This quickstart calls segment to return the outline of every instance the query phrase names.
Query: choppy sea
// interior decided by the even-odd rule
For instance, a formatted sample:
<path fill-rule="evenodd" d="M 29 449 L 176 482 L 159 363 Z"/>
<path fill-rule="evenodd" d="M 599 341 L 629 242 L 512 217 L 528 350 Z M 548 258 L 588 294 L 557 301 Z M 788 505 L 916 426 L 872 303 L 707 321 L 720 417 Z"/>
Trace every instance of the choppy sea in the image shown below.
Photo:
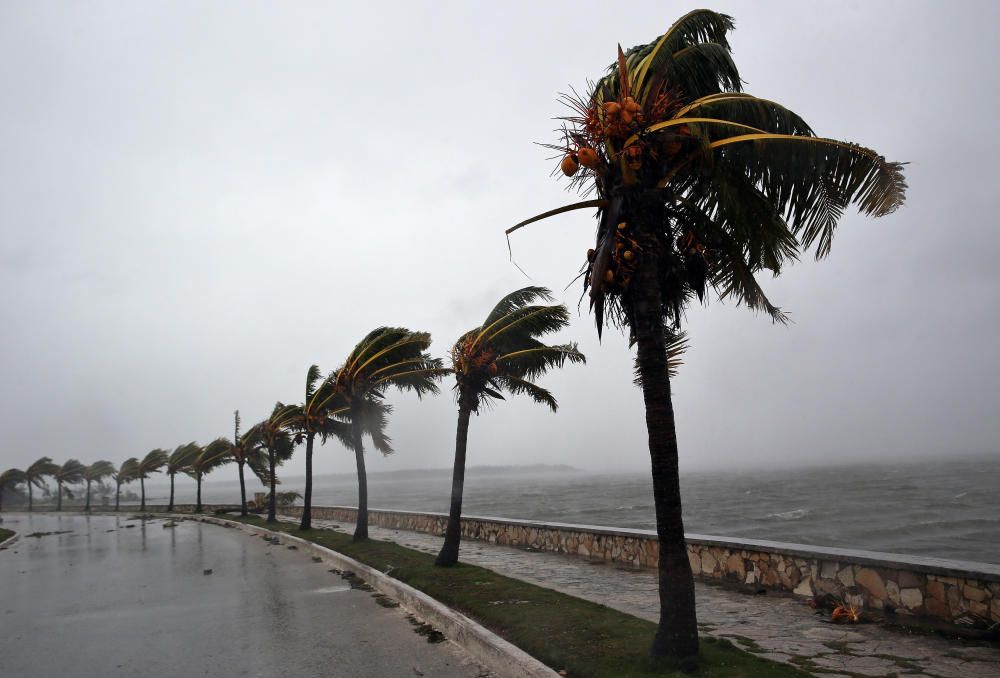
<path fill-rule="evenodd" d="M 681 478 L 686 532 L 930 556 L 1000 564 L 1000 457 L 932 462 L 801 469 L 770 469 L 684 473 Z M 482 470 L 470 467 L 465 481 L 464 514 L 647 529 L 655 528 L 651 481 L 647 473 L 600 474 L 573 470 Z M 450 470 L 369 475 L 369 503 L 371 507 L 447 512 L 450 493 Z M 356 480 L 350 475 L 316 476 L 314 487 L 315 505 L 356 505 Z M 205 486 L 205 502 L 229 502 L 239 493 L 235 483 L 212 481 Z M 281 489 L 301 491 L 301 478 L 286 478 Z M 177 496 L 182 502 L 191 499 L 184 490 Z"/>

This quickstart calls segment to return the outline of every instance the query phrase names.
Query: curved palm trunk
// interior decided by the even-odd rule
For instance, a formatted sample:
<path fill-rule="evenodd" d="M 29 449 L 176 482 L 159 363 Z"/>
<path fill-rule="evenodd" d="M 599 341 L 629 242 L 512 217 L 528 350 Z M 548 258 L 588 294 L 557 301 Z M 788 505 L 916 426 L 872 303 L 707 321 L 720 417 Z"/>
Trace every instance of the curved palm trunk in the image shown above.
<path fill-rule="evenodd" d="M 115 512 L 119 511 L 120 501 L 120 491 L 121 483 L 116 483 L 116 489 Z"/>
<path fill-rule="evenodd" d="M 472 407 L 464 403 L 460 405 L 456 437 L 456 445 L 450 508 L 443 547 L 437 557 L 434 565 L 443 566 L 451 566 L 457 564 L 461 537 L 461 517 L 468 430 Z"/>
<path fill-rule="evenodd" d="M 353 442 L 355 450 L 358 480 L 358 506 L 356 528 L 353 537 L 354 542 L 368 539 L 368 517 L 367 484 L 361 423 L 356 413 L 352 412 L 351 421 Z"/>
<path fill-rule="evenodd" d="M 167 511 L 172 513 L 174 509 L 175 487 L 175 473 L 170 473 L 170 480 L 171 484 L 170 489 L 170 495 L 168 507 Z"/>
<path fill-rule="evenodd" d="M 268 450 L 269 470 L 270 494 L 268 509 L 268 514 L 266 522 L 272 523 L 276 522 L 276 489 L 275 466 L 275 456 L 273 451 L 269 446 Z"/>
<path fill-rule="evenodd" d="M 62 511 L 62 502 L 63 486 L 60 480 L 57 484 L 57 511 Z"/>
<path fill-rule="evenodd" d="M 86 495 L 85 511 L 88 512 L 91 510 L 91 480 L 87 480 Z"/>
<path fill-rule="evenodd" d="M 140 510 L 144 512 L 146 507 L 145 504 L 144 478 L 140 477 L 141 493 L 141 503 Z"/>
<path fill-rule="evenodd" d="M 202 482 L 202 476 L 199 472 L 196 477 L 197 485 L 197 493 L 196 502 L 195 513 L 202 513 L 202 496 L 201 492 Z"/>
<path fill-rule="evenodd" d="M 639 266 L 633 290 L 634 329 L 638 348 L 638 364 L 645 406 L 659 547 L 658 579 L 660 606 L 660 620 L 650 653 L 655 657 L 688 657 L 698 655 L 698 641 L 693 578 L 684 535 L 678 468 L 678 450 L 667 363 L 665 334 L 658 274 L 658 244 L 651 240 L 643 243 L 645 251 Z"/>
<path fill-rule="evenodd" d="M 315 433 L 308 433 L 306 439 L 306 474 L 303 510 L 299 530 L 307 530 L 311 529 L 311 511 L 312 489 L 312 464 L 313 446 Z"/>
<path fill-rule="evenodd" d="M 33 498 L 32 485 L 30 481 L 28 484 L 29 504 L 28 508 L 29 512 L 33 511 Z"/>
<path fill-rule="evenodd" d="M 241 516 L 245 517 L 248 515 L 246 497 L 246 492 L 244 474 L 244 469 L 245 461 L 241 459 L 238 459 L 238 471 L 240 483 L 241 503 Z"/>

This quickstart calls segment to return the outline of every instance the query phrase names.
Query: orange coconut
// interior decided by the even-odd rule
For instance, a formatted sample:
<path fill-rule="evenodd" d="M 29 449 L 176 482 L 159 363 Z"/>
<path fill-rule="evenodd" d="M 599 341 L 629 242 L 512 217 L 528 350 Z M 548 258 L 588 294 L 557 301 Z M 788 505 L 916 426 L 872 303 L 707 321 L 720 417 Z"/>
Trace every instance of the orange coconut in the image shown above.
<path fill-rule="evenodd" d="M 561 170 L 566 176 L 571 177 L 575 175 L 579 169 L 579 165 L 576 158 L 573 154 L 567 154 L 563 159 L 561 163 Z"/>
<path fill-rule="evenodd" d="M 585 167 L 592 168 L 597 166 L 599 159 L 597 152 L 593 149 L 588 147 L 581 147 L 577 153 L 579 163 Z"/>

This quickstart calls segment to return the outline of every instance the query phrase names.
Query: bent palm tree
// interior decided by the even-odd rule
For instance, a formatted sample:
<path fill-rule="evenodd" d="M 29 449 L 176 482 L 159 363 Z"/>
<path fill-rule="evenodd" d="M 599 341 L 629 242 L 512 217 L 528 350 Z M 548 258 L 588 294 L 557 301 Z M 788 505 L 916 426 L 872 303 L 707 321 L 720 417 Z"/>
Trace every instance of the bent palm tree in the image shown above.
<path fill-rule="evenodd" d="M 241 506 L 241 516 L 248 516 L 247 505 L 244 467 L 249 463 L 252 471 L 258 476 L 262 483 L 267 484 L 267 476 L 263 469 L 265 464 L 262 451 L 259 446 L 254 447 L 246 437 L 240 435 L 240 419 L 238 409 L 234 414 L 234 437 L 232 441 L 224 437 L 216 440 L 213 444 L 225 446 L 225 455 L 237 463 L 240 484 Z"/>
<path fill-rule="evenodd" d="M 378 327 L 371 332 L 352 350 L 343 366 L 330 376 L 339 397 L 343 399 L 351 426 L 351 439 L 356 459 L 359 490 L 357 523 L 353 538 L 357 541 L 368 539 L 367 483 L 364 457 L 363 436 L 366 432 L 371 438 L 375 448 L 384 454 L 392 452 L 390 441 L 383 431 L 392 408 L 384 401 L 385 392 L 390 387 L 413 391 L 420 397 L 427 393 L 439 393 L 436 381 L 449 371 L 442 369 L 442 360 L 430 357 L 427 351 L 432 340 L 429 333 L 411 331 L 405 328 Z"/>
<path fill-rule="evenodd" d="M 139 459 L 132 457 L 123 462 L 118 471 L 111 474 L 111 477 L 114 481 L 116 485 L 115 506 L 115 511 L 119 511 L 121 485 L 134 481 L 138 476 L 138 471 Z"/>
<path fill-rule="evenodd" d="M 219 438 L 202 449 L 194 443 L 188 444 L 191 449 L 197 452 L 192 458 L 186 473 L 197 480 L 196 513 L 201 513 L 202 509 L 201 492 L 203 476 L 208 473 L 231 460 L 228 455 L 229 449 L 227 440 Z"/>
<path fill-rule="evenodd" d="M 245 444 L 252 448 L 262 449 L 266 452 L 268 465 L 267 474 L 270 491 L 267 522 L 276 522 L 276 467 L 291 458 L 294 450 L 294 445 L 286 427 L 291 420 L 293 415 L 294 407 L 277 402 L 274 407 L 269 418 L 253 426 L 247 433 L 245 437 Z"/>
<path fill-rule="evenodd" d="M 29 512 L 33 510 L 33 488 L 37 488 L 42 489 L 46 487 L 44 477 L 52 477 L 59 470 L 59 466 L 53 463 L 50 457 L 42 457 L 25 469 L 24 480 L 28 490 L 28 508 Z"/>
<path fill-rule="evenodd" d="M 547 346 L 537 338 L 568 326 L 569 315 L 564 305 L 537 305 L 532 302 L 552 300 L 549 290 L 539 287 L 525 287 L 502 298 L 481 325 L 463 334 L 451 349 L 452 371 L 456 378 L 455 388 L 459 411 L 450 509 L 444 544 L 434 564 L 448 566 L 457 564 L 461 535 L 461 515 L 468 431 L 471 412 L 479 413 L 480 407 L 494 399 L 503 399 L 502 390 L 512 394 L 526 394 L 538 403 L 546 405 L 555 413 L 558 405 L 551 393 L 532 382 L 552 368 L 562 367 L 565 362 L 584 363 L 585 359 L 575 343 Z"/>
<path fill-rule="evenodd" d="M 660 621 L 651 652 L 655 657 L 696 655 L 698 646 L 692 574 L 685 546 L 677 466 L 677 444 L 665 345 L 668 325 L 679 329 L 685 307 L 711 285 L 722 300 L 730 298 L 783 324 L 788 317 L 768 299 L 755 276 L 763 270 L 778 276 L 783 266 L 814 246 L 817 259 L 829 253 L 836 224 L 851 202 L 865 214 L 880 218 L 902 205 L 906 187 L 901 165 L 856 144 L 817 137 L 801 117 L 777 103 L 741 93 L 741 78 L 731 57 L 727 34 L 734 27 L 730 16 L 695 9 L 655 40 L 622 53 L 586 96 L 563 97 L 576 113 L 564 120 L 560 167 L 577 187 L 596 194 L 596 198 L 546 212 L 509 228 L 508 234 L 531 222 L 575 209 L 598 208 L 596 245 L 588 253 L 582 274 L 599 333 L 606 322 L 628 330 L 631 343 L 637 344 L 638 377 L 645 405 L 659 544 Z"/>
<path fill-rule="evenodd" d="M 83 473 L 83 478 L 86 483 L 86 494 L 85 511 L 90 511 L 91 505 L 91 485 L 94 481 L 100 483 L 103 479 L 112 475 L 115 471 L 113 464 L 108 461 L 98 461 L 86 467 Z"/>
<path fill-rule="evenodd" d="M 62 507 L 62 498 L 64 493 L 72 499 L 74 494 L 64 485 L 73 485 L 83 482 L 85 472 L 87 468 L 77 460 L 71 459 L 65 462 L 53 475 L 57 485 L 57 511 L 61 511 Z"/>
<path fill-rule="evenodd" d="M 158 472 L 168 462 L 168 454 L 165 450 L 157 448 L 151 451 L 141 460 L 137 461 L 136 472 L 136 477 L 140 480 L 141 490 L 141 501 L 140 510 L 145 512 L 145 498 L 144 481 L 150 474 Z"/>
<path fill-rule="evenodd" d="M 333 383 L 329 379 L 323 380 L 318 365 L 311 365 L 307 372 L 304 403 L 293 408 L 285 425 L 287 429 L 294 433 L 294 443 L 298 444 L 304 439 L 306 446 L 306 474 L 300 530 L 311 530 L 312 476 L 312 463 L 314 439 L 318 433 L 324 443 L 332 435 L 337 437 L 349 448 L 352 443 L 350 427 L 347 423 L 336 418 L 337 415 L 343 415 L 348 410 Z"/>
<path fill-rule="evenodd" d="M 170 490 L 169 501 L 167 511 L 172 513 L 174 509 L 175 489 L 175 478 L 178 473 L 185 473 L 189 471 L 193 458 L 198 454 L 199 450 L 198 446 L 194 442 L 180 445 L 168 456 L 165 466 L 165 471 L 170 478 Z"/>
<path fill-rule="evenodd" d="M 9 488 L 14 489 L 21 483 L 25 482 L 25 472 L 15 468 L 11 468 L 0 474 L 0 511 L 2 511 L 3 492 Z"/>

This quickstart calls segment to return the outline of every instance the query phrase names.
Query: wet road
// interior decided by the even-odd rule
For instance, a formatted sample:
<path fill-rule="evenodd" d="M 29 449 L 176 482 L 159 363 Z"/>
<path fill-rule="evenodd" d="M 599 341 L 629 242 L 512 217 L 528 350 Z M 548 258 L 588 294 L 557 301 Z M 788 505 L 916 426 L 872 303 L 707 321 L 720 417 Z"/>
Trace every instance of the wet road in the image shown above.
<path fill-rule="evenodd" d="M 4 676 L 30 677 L 113 676 L 185 677 L 302 676 L 382 677 L 407 676 L 473 677 L 487 674 L 451 642 L 432 644 L 417 634 L 401 608 L 385 608 L 369 593 L 351 588 L 345 580 L 304 553 L 268 543 L 235 530 L 186 521 L 165 529 L 165 521 L 129 521 L 130 517 L 6 514 L 4 526 L 22 535 L 13 547 L 0 553 L 0 665 Z M 29 532 L 64 532 L 29 538 Z"/>

